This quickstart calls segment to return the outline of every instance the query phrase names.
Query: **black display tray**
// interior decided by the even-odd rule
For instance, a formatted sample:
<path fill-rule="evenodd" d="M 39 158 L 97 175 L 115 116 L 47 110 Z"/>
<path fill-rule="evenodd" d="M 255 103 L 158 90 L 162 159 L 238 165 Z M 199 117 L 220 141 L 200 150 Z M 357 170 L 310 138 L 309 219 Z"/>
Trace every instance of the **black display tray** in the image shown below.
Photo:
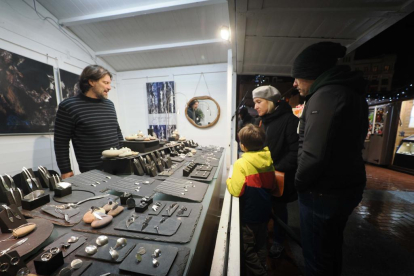
<path fill-rule="evenodd" d="M 159 140 L 153 140 L 149 141 L 122 141 L 123 147 L 127 147 L 131 149 L 133 151 L 137 151 L 141 153 L 144 153 L 159 149 L 160 147 Z"/>
<path fill-rule="evenodd" d="M 70 233 L 68 233 L 61 236 L 52 243 L 46 247 L 45 246 L 44 251 L 50 250 L 51 248 L 56 247 L 61 248 L 62 252 L 64 258 L 74 251 L 86 242 L 87 239 L 88 238 L 82 235 Z M 65 249 L 62 249 L 62 244 L 68 244 L 67 240 L 72 236 L 76 236 L 79 237 L 78 241 L 77 241 L 73 243 L 69 243 L 70 244 L 69 248 Z"/>
<path fill-rule="evenodd" d="M 108 190 L 108 186 L 122 178 L 111 174 L 97 170 L 92 170 L 87 172 L 76 175 L 65 179 L 65 182 L 68 182 L 72 184 L 72 190 L 77 189 L 81 190 L 83 188 L 90 191 L 98 192 L 102 192 Z"/>
<path fill-rule="evenodd" d="M 189 179 L 197 181 L 205 182 L 209 182 L 208 183 L 212 181 L 215 175 L 218 168 L 218 167 L 213 166 L 212 170 L 209 173 L 208 177 L 204 179 L 203 178 L 193 177 L 192 176 L 197 169 L 197 167 L 188 177 L 184 177 L 183 175 L 183 178 Z"/>
<path fill-rule="evenodd" d="M 157 187 L 154 191 L 186 199 L 193 201 L 200 202 L 204 199 L 204 196 L 208 188 L 208 184 L 203 183 L 198 180 L 197 181 L 185 179 L 180 178 L 170 177 L 163 182 L 159 185 Z"/>
<path fill-rule="evenodd" d="M 140 243 L 136 245 L 136 250 L 127 257 L 120 265 L 119 269 L 131 272 L 145 275 L 158 276 L 163 276 L 167 275 L 176 257 L 178 252 L 178 248 L 173 246 L 158 244 L 154 244 Z M 159 249 L 161 252 L 160 256 L 156 258 L 159 263 L 159 267 L 154 267 L 152 263 L 153 259 L 152 255 L 155 249 Z M 146 254 L 141 255 L 142 261 L 138 263 L 136 260 L 136 253 L 140 247 L 144 247 L 146 251 Z"/>
<path fill-rule="evenodd" d="M 189 209 L 191 209 L 191 214 L 187 217 L 178 217 L 175 212 L 172 217 L 182 222 L 180 226 L 175 234 L 171 236 L 163 236 L 155 234 L 124 231 L 116 230 L 115 227 L 121 222 L 125 222 L 131 215 L 134 211 L 124 211 L 116 217 L 114 217 L 112 223 L 101 229 L 93 229 L 90 225 L 85 223 L 82 221 L 71 229 L 74 231 L 84 232 L 88 233 L 112 236 L 119 236 L 129 238 L 135 238 L 149 240 L 153 240 L 161 242 L 182 243 L 187 243 L 191 241 L 195 229 L 203 207 L 201 203 L 190 203 L 176 202 L 180 205 L 185 205 Z M 135 213 L 138 215 L 148 215 L 148 209 L 143 213 Z M 175 203 L 172 201 L 161 201 L 168 205 Z M 161 218 L 161 215 L 157 216 Z"/>
<path fill-rule="evenodd" d="M 76 256 L 83 257 L 100 261 L 104 261 L 114 263 L 121 263 L 125 258 L 135 247 L 135 243 L 131 243 L 127 241 L 127 245 L 122 248 L 115 249 L 119 254 L 118 260 L 114 260 L 109 253 L 110 247 L 114 248 L 116 244 L 117 238 L 115 237 L 108 237 L 109 239 L 107 244 L 102 246 L 97 246 L 95 242 L 98 236 L 96 236 L 87 243 L 82 246 L 76 253 Z M 85 251 L 85 247 L 89 245 L 94 245 L 98 247 L 97 252 L 93 255 L 88 255 Z"/>
<path fill-rule="evenodd" d="M 73 276 L 88 275 L 87 273 L 83 274 L 92 264 L 92 262 L 83 260 L 82 265 L 79 269 L 73 270 L 72 271 L 70 275 Z M 60 271 L 64 268 L 66 267 L 70 267 L 70 261 L 69 263 L 65 263 L 54 272 L 51 276 L 59 276 Z"/>
<path fill-rule="evenodd" d="M 121 192 L 127 192 L 139 197 L 149 196 L 150 197 L 154 195 L 155 193 L 154 189 L 162 182 L 149 177 L 132 175 L 120 179 L 116 182 L 112 183 L 109 187 L 110 189 Z M 138 192 L 137 188 L 140 187 Z M 144 183 L 148 181 L 150 183 Z M 134 183 L 140 183 L 139 185 Z"/>
<path fill-rule="evenodd" d="M 135 222 L 131 224 L 127 229 L 126 224 L 127 219 L 119 223 L 114 229 L 119 230 L 133 232 L 158 235 L 163 236 L 171 236 L 175 234 L 181 225 L 181 221 L 180 221 L 175 218 L 167 218 L 164 222 L 160 224 L 160 221 L 165 218 L 158 216 L 150 216 L 153 218 L 149 222 L 147 227 L 142 230 L 143 223 L 147 215 L 139 215 Z M 154 226 L 159 226 L 159 232 L 154 228 Z M 132 212 L 131 215 L 136 212 Z"/>
<path fill-rule="evenodd" d="M 166 206 L 165 202 L 159 201 L 154 201 L 153 204 L 151 204 L 148 208 L 148 214 L 151 215 L 156 215 L 160 214 L 160 213 L 164 208 Z M 159 202 L 160 204 L 159 208 L 155 212 L 152 208 L 152 206 L 156 203 Z"/>

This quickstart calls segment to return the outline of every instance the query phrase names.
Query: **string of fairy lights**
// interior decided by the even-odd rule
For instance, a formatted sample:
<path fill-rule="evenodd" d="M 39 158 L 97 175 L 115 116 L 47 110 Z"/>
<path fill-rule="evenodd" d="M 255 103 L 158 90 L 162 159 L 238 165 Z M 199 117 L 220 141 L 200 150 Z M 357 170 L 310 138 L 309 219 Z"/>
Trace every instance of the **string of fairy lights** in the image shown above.
<path fill-rule="evenodd" d="M 369 105 L 375 105 L 388 103 L 402 101 L 412 99 L 414 98 L 414 89 L 413 84 L 410 84 L 405 87 L 386 92 L 373 92 L 367 93 L 366 98 Z"/>

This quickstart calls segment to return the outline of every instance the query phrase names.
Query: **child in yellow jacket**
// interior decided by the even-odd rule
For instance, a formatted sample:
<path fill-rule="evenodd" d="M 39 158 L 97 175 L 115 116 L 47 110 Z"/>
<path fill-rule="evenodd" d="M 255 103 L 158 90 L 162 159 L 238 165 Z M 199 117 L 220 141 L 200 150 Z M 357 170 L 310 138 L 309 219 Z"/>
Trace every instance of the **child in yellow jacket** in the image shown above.
<path fill-rule="evenodd" d="M 266 136 L 263 130 L 257 126 L 249 124 L 242 128 L 239 133 L 240 147 L 245 153 L 234 163 L 232 177 L 228 179 L 226 183 L 229 191 L 233 196 L 240 197 L 240 210 L 241 228 L 243 244 L 244 261 L 248 273 L 255 275 L 267 275 L 266 270 L 266 265 L 267 251 L 266 247 L 267 231 L 267 226 L 271 213 L 271 193 L 274 189 L 276 184 L 274 168 L 270 152 L 267 147 L 263 148 Z"/>

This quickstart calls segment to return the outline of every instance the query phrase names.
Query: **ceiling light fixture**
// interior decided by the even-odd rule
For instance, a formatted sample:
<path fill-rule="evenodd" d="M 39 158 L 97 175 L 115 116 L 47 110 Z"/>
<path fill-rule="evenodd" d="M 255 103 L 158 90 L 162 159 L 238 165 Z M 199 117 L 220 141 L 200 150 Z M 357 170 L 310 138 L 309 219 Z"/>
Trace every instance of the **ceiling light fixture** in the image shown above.
<path fill-rule="evenodd" d="M 220 35 L 223 40 L 229 41 L 230 39 L 230 31 L 228 27 L 226 26 L 222 26 L 220 29 Z"/>

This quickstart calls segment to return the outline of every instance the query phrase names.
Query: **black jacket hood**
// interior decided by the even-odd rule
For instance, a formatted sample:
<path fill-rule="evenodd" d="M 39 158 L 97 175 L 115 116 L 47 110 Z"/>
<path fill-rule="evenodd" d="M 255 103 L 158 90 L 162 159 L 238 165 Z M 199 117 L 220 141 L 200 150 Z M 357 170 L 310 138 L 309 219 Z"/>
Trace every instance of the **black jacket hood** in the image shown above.
<path fill-rule="evenodd" d="M 359 71 L 351 71 L 350 67 L 346 65 L 337 65 L 326 71 L 317 78 L 310 88 L 309 94 L 307 98 L 309 97 L 319 89 L 322 87 L 329 85 L 341 85 L 346 86 L 351 88 L 359 94 L 363 95 L 366 91 L 367 81 L 363 77 L 363 73 Z"/>

